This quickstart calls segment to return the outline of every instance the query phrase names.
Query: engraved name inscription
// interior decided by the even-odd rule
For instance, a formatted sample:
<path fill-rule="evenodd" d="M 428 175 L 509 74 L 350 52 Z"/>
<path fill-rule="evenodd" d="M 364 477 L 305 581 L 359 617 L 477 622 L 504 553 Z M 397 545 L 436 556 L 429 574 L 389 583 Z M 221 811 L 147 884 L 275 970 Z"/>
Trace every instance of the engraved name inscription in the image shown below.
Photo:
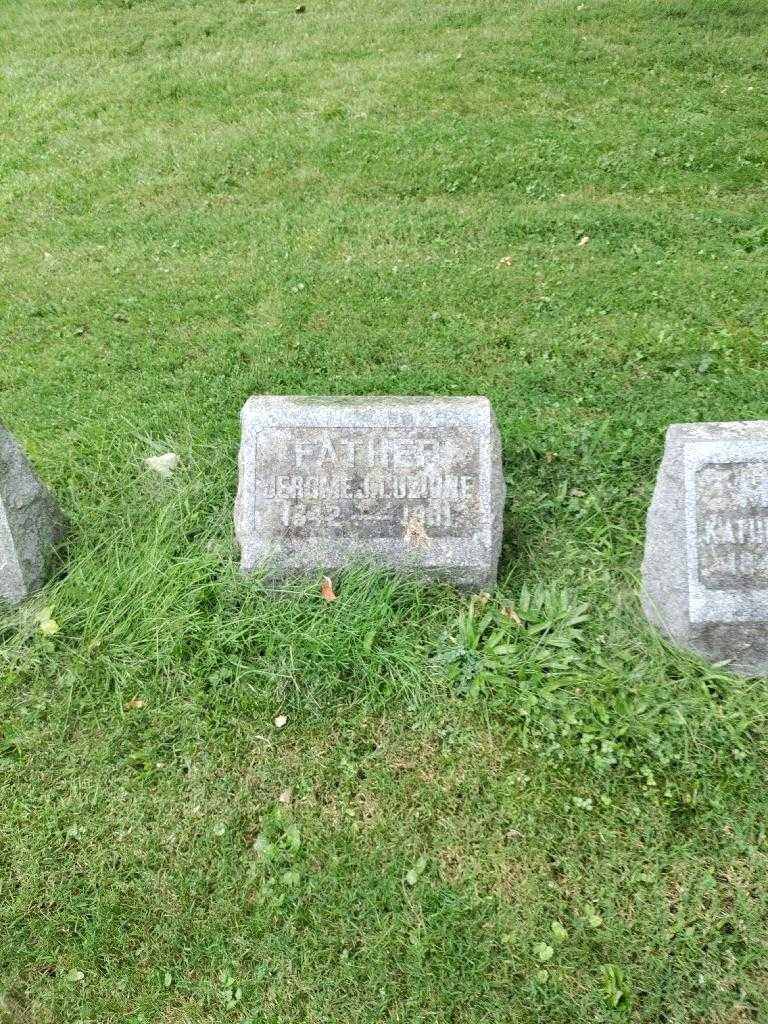
<path fill-rule="evenodd" d="M 255 526 L 293 538 L 328 537 L 404 538 L 416 546 L 431 538 L 470 535 L 477 517 L 480 484 L 478 443 L 471 433 L 455 428 L 440 431 L 393 429 L 369 431 L 340 428 L 306 428 L 265 429 L 259 437 L 254 468 Z"/>
<path fill-rule="evenodd" d="M 696 473 L 696 518 L 699 579 L 704 588 L 715 590 L 745 590 L 768 589 L 768 461 L 756 461 L 734 463 L 715 463 L 702 466 Z"/>

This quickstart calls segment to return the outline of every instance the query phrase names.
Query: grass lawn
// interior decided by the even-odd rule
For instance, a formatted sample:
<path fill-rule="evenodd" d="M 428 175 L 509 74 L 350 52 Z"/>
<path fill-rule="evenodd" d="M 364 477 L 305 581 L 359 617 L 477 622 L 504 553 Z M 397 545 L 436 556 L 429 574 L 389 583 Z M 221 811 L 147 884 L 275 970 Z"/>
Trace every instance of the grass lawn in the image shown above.
<path fill-rule="evenodd" d="M 0 1021 L 4 1024 L 284 1024 L 464 1024 L 583 1024 L 625 1020 L 671 1024 L 768 1022 L 768 690 L 668 648 L 646 627 L 636 599 L 645 514 L 669 421 L 766 418 L 768 219 L 768 21 L 765 0 L 307 0 L 303 15 L 287 0 L 23 0 L 0 9 L 0 417 L 21 441 L 76 526 L 60 574 L 20 613 L 0 616 Z M 486 394 L 494 403 L 504 440 L 508 501 L 499 593 L 487 605 L 445 589 L 358 571 L 337 578 L 338 602 L 322 602 L 316 580 L 273 595 L 237 574 L 232 522 L 240 405 L 251 393 Z M 149 480 L 141 459 L 173 449 L 182 461 L 172 481 Z M 33 617 L 45 605 L 62 628 L 43 636 Z M 514 650 L 498 662 L 492 649 L 499 630 Z M 514 602 L 521 627 L 502 613 Z"/>

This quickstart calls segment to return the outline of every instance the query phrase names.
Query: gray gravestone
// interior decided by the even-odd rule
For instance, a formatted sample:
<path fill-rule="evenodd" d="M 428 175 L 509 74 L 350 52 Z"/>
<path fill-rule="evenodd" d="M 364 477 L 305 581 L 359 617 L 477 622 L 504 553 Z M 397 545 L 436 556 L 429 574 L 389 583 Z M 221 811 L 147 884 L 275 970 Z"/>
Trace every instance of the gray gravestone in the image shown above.
<path fill-rule="evenodd" d="M 746 675 L 768 675 L 768 421 L 755 421 L 749 422 L 672 425 L 667 432 L 666 447 L 648 517 L 643 576 L 642 604 L 649 619 L 674 641 L 714 662 L 724 662 L 731 671 Z"/>
<path fill-rule="evenodd" d="M 243 408 L 238 491 L 235 520 L 244 573 L 262 568 L 270 577 L 334 570 L 356 561 L 415 571 L 472 590 L 486 589 L 494 586 L 501 544 L 504 495 L 500 438 L 490 403 L 484 398 L 320 398 L 263 396 L 251 398 Z"/>
<path fill-rule="evenodd" d="M 15 606 L 45 583 L 51 550 L 62 537 L 64 527 L 63 520 L 54 499 L 38 480 L 23 452 L 10 433 L 0 425 L 0 599 Z"/>

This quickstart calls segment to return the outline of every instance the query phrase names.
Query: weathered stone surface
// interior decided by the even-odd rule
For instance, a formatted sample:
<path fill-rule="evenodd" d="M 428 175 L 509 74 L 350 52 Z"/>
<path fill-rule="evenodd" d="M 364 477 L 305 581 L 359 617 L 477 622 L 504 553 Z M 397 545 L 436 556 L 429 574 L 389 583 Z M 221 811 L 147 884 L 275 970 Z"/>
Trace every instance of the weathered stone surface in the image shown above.
<path fill-rule="evenodd" d="M 261 568 L 272 577 L 333 570 L 358 561 L 415 571 L 469 589 L 486 589 L 494 586 L 501 544 L 505 484 L 502 472 L 500 438 L 490 404 L 486 398 L 323 398 L 262 396 L 251 398 L 243 408 L 239 487 L 234 519 L 245 573 Z"/>
<path fill-rule="evenodd" d="M 665 452 L 648 516 L 643 576 L 642 603 L 648 619 L 681 646 L 699 653 L 709 661 L 727 663 L 727 669 L 747 676 L 768 674 L 768 422 L 764 421 L 673 425 L 667 432 Z"/>
<path fill-rule="evenodd" d="M 23 452 L 10 433 L 0 424 L 0 600 L 16 605 L 45 583 L 52 548 L 61 538 L 64 526 L 62 517 L 53 498 L 38 480 Z"/>

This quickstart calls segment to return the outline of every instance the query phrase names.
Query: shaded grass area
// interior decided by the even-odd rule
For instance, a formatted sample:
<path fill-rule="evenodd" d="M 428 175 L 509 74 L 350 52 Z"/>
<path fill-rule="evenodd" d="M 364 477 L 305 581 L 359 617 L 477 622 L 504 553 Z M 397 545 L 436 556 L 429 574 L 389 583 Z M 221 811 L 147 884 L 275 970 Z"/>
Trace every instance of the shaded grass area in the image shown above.
<path fill-rule="evenodd" d="M 0 623 L 0 1018 L 3 1022 L 556 1021 L 740 1022 L 766 1019 L 765 687 L 669 650 L 645 626 L 635 598 L 643 519 L 668 422 L 764 417 L 766 322 L 766 33 L 763 4 L 744 0 L 388 4 L 338 0 L 294 15 L 292 3 L 36 1 L 3 9 L 0 284 L 0 413 L 58 493 L 75 528 L 59 574 L 38 600 Z M 239 407 L 251 392 L 488 394 L 500 419 L 509 492 L 500 590 L 487 601 L 357 568 L 336 580 L 339 601 L 325 605 L 314 581 L 272 591 L 237 576 L 231 526 Z M 174 449 L 183 468 L 162 487 L 141 472 L 142 457 Z M 61 632 L 43 637 L 34 615 L 49 606 Z"/>

